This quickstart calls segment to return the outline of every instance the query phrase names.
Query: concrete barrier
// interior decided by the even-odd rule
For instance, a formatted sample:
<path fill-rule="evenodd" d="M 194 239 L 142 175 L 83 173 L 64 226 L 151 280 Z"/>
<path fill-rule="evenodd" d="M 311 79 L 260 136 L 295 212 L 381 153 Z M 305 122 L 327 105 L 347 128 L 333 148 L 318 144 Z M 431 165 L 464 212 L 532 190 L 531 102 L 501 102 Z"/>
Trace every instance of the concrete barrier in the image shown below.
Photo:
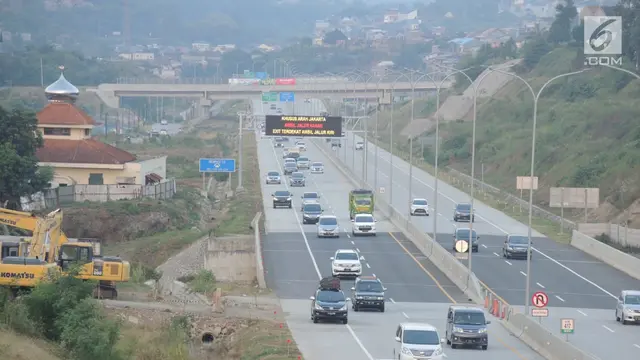
<path fill-rule="evenodd" d="M 573 230 L 571 244 L 574 247 L 590 255 L 635 278 L 640 280 L 640 259 L 625 253 L 597 240 L 590 237 L 576 230 Z"/>
<path fill-rule="evenodd" d="M 414 225 L 399 211 L 378 196 L 375 201 L 375 208 L 383 213 L 395 226 L 399 228 L 408 239 L 437 267 L 458 287 L 463 291 L 468 298 L 478 304 L 484 303 L 484 293 L 475 274 L 469 271 L 467 267 L 455 258 L 451 253 Z M 362 185 L 358 180 L 358 176 L 353 173 L 348 167 L 343 165 L 332 150 L 328 149 L 326 144 L 313 142 L 337 168 L 356 186 Z"/>
<path fill-rule="evenodd" d="M 251 225 L 254 231 L 255 245 L 256 272 L 256 277 L 258 285 L 261 289 L 266 289 L 266 284 L 265 277 L 263 260 L 261 242 L 261 235 L 259 226 L 259 222 L 263 213 L 258 212 L 252 221 Z"/>
<path fill-rule="evenodd" d="M 596 358 L 584 352 L 570 343 L 560 338 L 544 327 L 538 324 L 535 320 L 520 313 L 511 313 L 502 323 L 509 331 L 524 342 L 541 355 L 548 360 L 596 360 Z"/>

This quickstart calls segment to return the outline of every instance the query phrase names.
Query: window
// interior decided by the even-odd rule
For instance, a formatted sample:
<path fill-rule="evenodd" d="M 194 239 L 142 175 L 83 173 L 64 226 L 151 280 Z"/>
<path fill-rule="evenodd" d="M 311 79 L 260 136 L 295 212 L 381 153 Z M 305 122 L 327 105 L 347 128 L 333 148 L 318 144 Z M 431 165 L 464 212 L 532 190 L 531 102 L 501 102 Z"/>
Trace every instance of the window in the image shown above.
<path fill-rule="evenodd" d="M 317 204 L 307 204 L 306 206 L 305 204 L 303 211 L 306 212 L 319 212 L 322 210 L 321 205 Z"/>
<path fill-rule="evenodd" d="M 84 131 L 84 135 L 86 136 L 90 136 L 91 134 L 91 129 L 85 129 Z"/>
<path fill-rule="evenodd" d="M 375 292 L 379 293 L 383 292 L 383 288 L 381 284 L 379 282 L 375 281 L 359 281 L 356 287 L 358 291 L 367 292 Z"/>
<path fill-rule="evenodd" d="M 416 345 L 436 345 L 440 344 L 440 339 L 438 334 L 436 331 L 424 330 L 405 330 L 403 334 L 403 343 L 407 344 Z"/>
<path fill-rule="evenodd" d="M 316 300 L 322 302 L 341 302 L 345 301 L 345 297 L 343 293 L 342 292 L 332 291 L 319 291 L 317 294 Z"/>
<path fill-rule="evenodd" d="M 485 325 L 486 321 L 484 315 L 484 313 L 480 312 L 468 312 L 460 311 L 456 313 L 454 319 L 454 324 L 461 325 Z"/>
<path fill-rule="evenodd" d="M 64 136 L 70 136 L 71 134 L 71 129 L 69 128 L 44 128 L 44 135 Z"/>
<path fill-rule="evenodd" d="M 86 263 L 90 262 L 90 255 L 89 248 L 81 248 L 79 252 L 79 256 L 78 261 L 82 263 Z"/>
<path fill-rule="evenodd" d="M 89 175 L 88 184 L 91 185 L 104 185 L 103 173 L 92 173 L 90 174 Z"/>
<path fill-rule="evenodd" d="M 328 217 L 326 218 L 321 218 L 320 221 L 320 225 L 337 225 L 337 219 L 332 217 Z"/>
<path fill-rule="evenodd" d="M 358 255 L 355 253 L 346 253 L 342 252 L 344 253 L 337 253 L 335 259 L 338 260 L 358 260 Z"/>

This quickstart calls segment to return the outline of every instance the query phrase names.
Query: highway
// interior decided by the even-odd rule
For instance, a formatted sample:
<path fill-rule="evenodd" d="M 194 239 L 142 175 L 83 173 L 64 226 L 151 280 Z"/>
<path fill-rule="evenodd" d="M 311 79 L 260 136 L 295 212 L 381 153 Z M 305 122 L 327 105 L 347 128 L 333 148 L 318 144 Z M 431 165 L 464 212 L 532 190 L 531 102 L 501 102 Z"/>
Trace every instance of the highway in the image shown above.
<path fill-rule="evenodd" d="M 355 187 L 324 154 L 319 148 L 307 139 L 308 150 L 306 154 L 313 161 L 322 161 L 325 166 L 325 174 L 307 174 L 307 187 L 290 189 L 287 185 L 262 185 L 264 203 L 266 235 L 263 240 L 263 247 L 267 284 L 279 297 L 295 340 L 307 360 L 336 358 L 358 360 L 390 359 L 395 342 L 394 335 L 398 324 L 407 321 L 429 322 L 438 328 L 443 338 L 447 307 L 451 304 L 468 302 L 466 297 L 405 238 L 398 229 L 384 219 L 379 219 L 377 237 L 352 237 L 348 212 L 348 192 Z M 310 319 L 310 297 L 314 294 L 319 279 L 330 274 L 330 258 L 337 249 L 355 249 L 363 258 L 364 275 L 375 275 L 388 287 L 386 312 L 349 312 L 349 325 L 333 324 L 313 324 Z M 447 359 L 462 360 L 472 356 L 476 359 L 511 360 L 542 360 L 539 355 L 509 334 L 501 325 L 495 322 L 489 326 L 490 344 L 488 351 L 444 348 Z M 299 199 L 304 191 L 317 191 L 321 196 L 321 203 L 326 214 L 336 215 L 343 231 L 339 239 L 318 239 L 315 234 L 316 225 L 302 225 Z M 282 169 L 282 150 L 274 148 L 270 138 L 258 139 L 260 171 L 263 176 L 269 171 Z M 273 209 L 271 195 L 274 191 L 286 189 L 293 191 L 293 209 Z M 319 101 L 313 100 L 308 103 L 295 103 L 297 114 L 311 115 L 324 109 Z M 285 114 L 293 114 L 293 104 L 278 104 Z M 253 103 L 254 113 L 258 114 L 263 107 L 259 100 Z M 349 297 L 352 282 L 345 280 L 342 285 Z"/>
<path fill-rule="evenodd" d="M 545 321 L 550 330 L 555 330 L 559 334 L 559 315 L 576 319 L 576 332 L 572 338 L 581 348 L 603 358 L 611 355 L 610 349 L 617 349 L 616 359 L 640 359 L 640 327 L 615 324 L 614 311 L 617 297 L 622 289 L 640 289 L 640 282 L 570 246 L 559 244 L 534 231 L 532 264 L 531 269 L 531 292 L 544 291 L 549 295 L 550 318 Z M 428 233 L 433 233 L 433 216 L 437 216 L 437 241 L 450 250 L 453 246 L 453 232 L 456 227 L 468 227 L 469 223 L 454 223 L 452 217 L 456 202 L 470 202 L 469 195 L 443 182 L 439 182 L 438 214 L 432 209 L 431 217 L 408 217 L 410 199 L 416 197 L 426 198 L 434 206 L 434 177 L 421 170 L 413 168 L 412 196 L 409 195 L 409 164 L 398 157 L 393 156 L 393 190 L 390 191 L 391 171 L 392 167 L 390 153 L 378 148 L 377 192 L 389 203 L 393 191 L 393 206 L 398 211 L 406 211 L 408 218 Z M 471 255 L 472 269 L 481 281 L 512 305 L 523 305 L 525 300 L 526 260 L 505 260 L 501 255 L 502 246 L 507 233 L 527 235 L 527 226 L 480 202 L 475 201 L 476 222 L 472 225 L 479 235 L 480 251 Z M 363 139 L 350 130 L 347 134 L 347 143 L 339 152 L 340 159 L 357 174 L 363 174 L 364 151 L 354 151 L 353 143 Z M 367 183 L 374 188 L 376 147 L 369 142 L 366 169 Z"/>

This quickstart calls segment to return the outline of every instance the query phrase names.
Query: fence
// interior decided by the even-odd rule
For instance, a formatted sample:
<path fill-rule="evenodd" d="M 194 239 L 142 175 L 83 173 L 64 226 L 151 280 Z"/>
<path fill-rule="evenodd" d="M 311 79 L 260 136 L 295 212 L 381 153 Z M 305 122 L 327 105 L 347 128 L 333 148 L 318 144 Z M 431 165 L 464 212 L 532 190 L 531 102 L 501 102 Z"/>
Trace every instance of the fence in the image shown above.
<path fill-rule="evenodd" d="M 603 234 L 607 235 L 612 240 L 610 241 L 624 247 L 635 247 L 640 249 L 640 229 L 634 229 L 610 223 L 580 223 L 577 230 L 586 235 L 593 237 Z"/>
<path fill-rule="evenodd" d="M 23 211 L 33 211 L 58 208 L 77 202 L 101 202 L 147 198 L 160 199 L 168 199 L 173 197 L 177 190 L 175 179 L 170 179 L 164 182 L 152 185 L 75 185 L 48 189 L 44 191 L 33 195 L 29 198 L 23 197 L 21 201 Z"/>
<path fill-rule="evenodd" d="M 474 184 L 479 190 L 487 193 L 492 196 L 502 200 L 504 202 L 510 204 L 515 207 L 521 207 L 528 210 L 528 201 L 522 199 L 514 195 L 483 182 L 475 178 Z M 566 219 L 562 220 L 560 216 L 534 205 L 532 209 L 534 216 L 552 221 L 560 224 L 562 223 L 564 228 L 570 231 L 578 228 L 576 223 L 573 222 Z M 468 175 L 454 169 L 447 167 L 447 171 L 451 176 L 456 178 L 469 185 L 471 184 L 471 177 Z"/>

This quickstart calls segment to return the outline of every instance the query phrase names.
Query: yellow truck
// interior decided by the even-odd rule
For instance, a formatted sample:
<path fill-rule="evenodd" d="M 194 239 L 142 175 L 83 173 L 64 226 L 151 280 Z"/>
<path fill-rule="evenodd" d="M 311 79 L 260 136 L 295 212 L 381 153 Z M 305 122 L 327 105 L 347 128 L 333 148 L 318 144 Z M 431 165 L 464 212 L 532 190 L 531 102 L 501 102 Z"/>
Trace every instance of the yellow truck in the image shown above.
<path fill-rule="evenodd" d="M 374 194 L 372 190 L 362 189 L 355 189 L 350 191 L 349 196 L 349 203 L 350 219 L 354 219 L 355 215 L 363 213 L 373 214 L 374 206 Z"/>

